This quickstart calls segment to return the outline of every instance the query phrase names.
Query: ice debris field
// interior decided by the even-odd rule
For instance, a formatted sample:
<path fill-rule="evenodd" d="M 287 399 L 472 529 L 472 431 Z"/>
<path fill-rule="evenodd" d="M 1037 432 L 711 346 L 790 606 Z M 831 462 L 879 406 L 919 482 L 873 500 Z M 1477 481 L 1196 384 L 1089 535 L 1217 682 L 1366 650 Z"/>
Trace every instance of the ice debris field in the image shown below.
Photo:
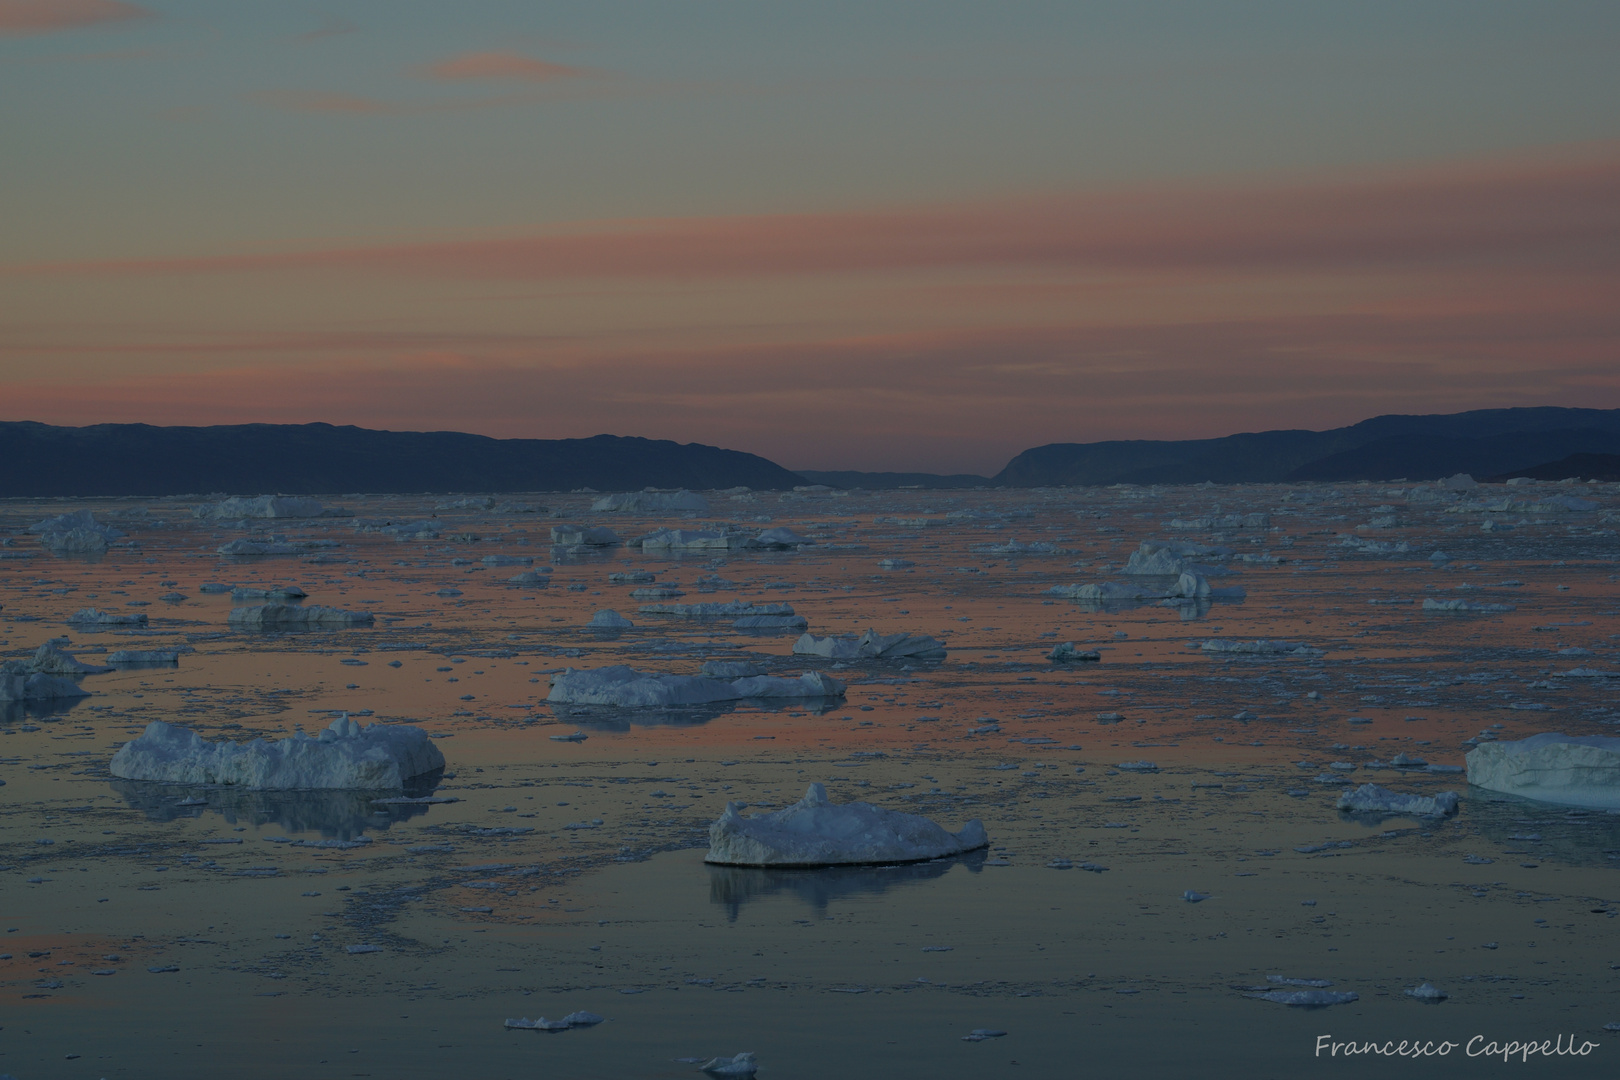
<path fill-rule="evenodd" d="M 258 496 L 0 503 L 0 1074 L 31 1077 L 276 1076 L 840 1077 L 1073 1075 L 1077 1054 L 1109 1075 L 1298 1075 L 1313 1067 L 1315 1038 L 1563 1039 L 1602 1048 L 1520 1068 L 1611 1077 L 1620 1045 L 1620 486 L 1537 482 L 1498 486 L 1447 482 L 945 491 L 660 491 L 502 496 Z M 1460 1054 L 1423 1063 L 1424 1076 L 1477 1075 Z M 1335 1062 L 1342 1075 L 1383 1075 L 1387 1060 Z"/>

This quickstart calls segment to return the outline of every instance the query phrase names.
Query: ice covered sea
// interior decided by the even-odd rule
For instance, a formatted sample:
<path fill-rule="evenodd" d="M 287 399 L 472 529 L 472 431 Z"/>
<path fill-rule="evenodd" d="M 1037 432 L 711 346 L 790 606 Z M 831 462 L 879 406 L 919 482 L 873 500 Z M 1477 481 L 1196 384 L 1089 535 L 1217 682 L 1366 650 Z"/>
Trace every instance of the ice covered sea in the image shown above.
<path fill-rule="evenodd" d="M 591 495 L 324 498 L 326 518 L 198 519 L 182 500 L 0 502 L 0 658 L 24 660 L 47 640 L 93 665 L 121 651 L 181 650 L 176 663 L 77 676 L 89 696 L 0 707 L 0 1074 L 39 1077 L 696 1077 L 700 1061 L 753 1050 L 761 1077 L 1380 1076 L 1614 1076 L 1620 1054 L 1620 814 L 1524 801 L 1474 788 L 1455 769 L 1478 740 L 1620 733 L 1620 488 L 1547 484 L 1462 490 L 1397 484 L 958 492 L 705 493 L 707 512 L 640 499 L 627 510 L 591 512 Z M 448 765 L 399 792 L 261 792 L 116 780 L 111 755 L 153 719 L 236 740 L 320 731 L 342 710 L 364 721 L 414 723 L 432 733 Z M 952 831 L 981 818 L 992 848 L 943 862 L 825 870 L 706 867 L 707 828 L 731 800 L 776 810 L 819 780 L 831 795 L 928 816 Z M 551 673 L 615 665 L 692 676 L 710 660 L 752 661 L 774 676 L 820 671 L 848 685 L 844 698 L 627 708 L 547 703 Z M 736 628 L 738 616 L 641 613 L 642 606 L 733 602 L 790 606 L 814 635 L 909 632 L 943 642 L 945 659 L 795 656 L 796 626 Z M 1587 1055 L 1489 1062 L 1462 1049 L 1423 1062 L 1315 1057 L 1319 1035 L 1342 1041 L 1598 1042 Z M 1365 782 L 1419 796 L 1458 791 L 1461 811 L 1439 819 L 1340 814 L 1339 792 Z M 1161 571 L 1178 558 L 1242 597 L 1158 599 L 1181 579 L 1123 572 L 1143 541 L 1200 546 L 1137 559 Z M 608 527 L 624 540 L 675 528 L 699 547 L 552 546 L 556 526 Z M 72 553 L 54 555 L 28 527 L 78 509 L 120 532 L 99 541 L 76 522 Z M 229 618 L 231 610 L 272 601 L 371 614 L 366 621 Z M 783 528 L 813 546 L 736 548 L 722 534 Z M 605 1017 L 561 1032 L 505 1028 L 506 1018 Z M 1263 998 L 1310 989 L 1357 997 L 1313 1010 Z M 73 620 L 82 609 L 146 617 L 145 626 Z M 1050 588 L 1111 583 L 1106 599 L 1067 599 Z M 604 608 L 630 619 L 632 628 L 588 629 Z M 1049 661 L 1064 641 L 1100 661 Z M 1438 1004 L 1404 993 L 1427 982 L 1448 996 Z M 308 594 L 274 599 L 202 586 Z"/>

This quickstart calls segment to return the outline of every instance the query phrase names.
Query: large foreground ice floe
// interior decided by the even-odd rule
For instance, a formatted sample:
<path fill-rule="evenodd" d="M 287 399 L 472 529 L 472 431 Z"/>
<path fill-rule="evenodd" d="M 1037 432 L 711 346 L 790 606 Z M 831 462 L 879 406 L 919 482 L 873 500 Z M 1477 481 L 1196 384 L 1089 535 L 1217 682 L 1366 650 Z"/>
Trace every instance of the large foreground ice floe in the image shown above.
<path fill-rule="evenodd" d="M 806 672 L 798 678 L 759 675 L 729 680 L 707 677 L 636 671 L 626 666 L 617 665 L 590 670 L 568 669 L 552 676 L 548 702 L 637 708 L 696 705 L 756 698 L 826 698 L 843 696 L 845 684 L 819 672 Z"/>
<path fill-rule="evenodd" d="M 209 742 L 190 729 L 155 721 L 115 753 L 109 768 L 114 776 L 126 779 L 197 784 L 221 784 L 268 790 L 331 789 L 398 789 L 407 779 L 444 768 L 444 757 L 425 732 L 414 726 L 373 724 L 363 726 L 345 714 L 314 738 L 301 732 L 273 742 L 259 739 L 243 744 L 227 741 Z"/>
<path fill-rule="evenodd" d="M 915 862 L 956 855 L 988 846 L 988 839 L 980 820 L 969 820 L 960 832 L 952 833 L 928 819 L 859 802 L 832 805 L 822 784 L 813 782 L 802 800 L 777 812 L 744 818 L 737 803 L 729 803 L 723 815 L 710 826 L 710 847 L 704 861 L 712 864 L 746 866 L 799 867 Z"/>
<path fill-rule="evenodd" d="M 1481 744 L 1465 756 L 1469 781 L 1477 786 L 1540 801 L 1584 807 L 1620 809 L 1620 738 L 1596 736 L 1570 736 L 1559 733 L 1541 733 L 1519 741 L 1498 741 Z"/>
<path fill-rule="evenodd" d="M 228 617 L 229 626 L 239 629 L 272 629 L 371 625 L 375 617 L 370 612 L 355 612 L 317 605 L 272 604 L 233 608 Z"/>

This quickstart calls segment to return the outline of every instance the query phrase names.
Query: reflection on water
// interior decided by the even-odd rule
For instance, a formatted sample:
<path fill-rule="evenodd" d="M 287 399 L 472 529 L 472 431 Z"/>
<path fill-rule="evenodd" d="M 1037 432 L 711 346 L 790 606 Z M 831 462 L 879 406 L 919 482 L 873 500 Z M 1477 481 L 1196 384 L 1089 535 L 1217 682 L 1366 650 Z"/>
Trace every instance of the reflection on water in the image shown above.
<path fill-rule="evenodd" d="M 12 725 L 31 719 L 56 720 L 89 699 L 88 697 L 77 697 L 0 703 L 0 725 Z"/>
<path fill-rule="evenodd" d="M 987 855 L 983 849 L 954 857 L 910 864 L 806 869 L 767 869 L 709 865 L 711 903 L 726 906 L 729 920 L 735 921 L 744 903 L 783 893 L 794 895 L 822 915 L 831 901 L 857 896 L 877 896 L 891 889 L 938 879 L 960 863 L 975 874 L 981 870 Z"/>
<path fill-rule="evenodd" d="M 1552 860 L 1570 865 L 1620 867 L 1620 815 L 1601 810 L 1559 806 L 1469 786 L 1464 811 L 1468 823 L 1487 841 L 1511 852 L 1528 853 L 1518 857 L 1524 861 Z M 1480 850 L 1478 855 L 1501 857 L 1501 851 Z"/>
<path fill-rule="evenodd" d="M 731 701 L 685 706 L 626 708 L 606 706 L 553 705 L 553 713 L 556 718 L 592 730 L 607 732 L 628 732 L 634 727 L 667 726 L 696 726 L 738 711 L 778 713 L 788 711 L 820 716 L 835 709 L 848 707 L 843 698 L 810 698 L 751 699 L 745 702 Z"/>
<path fill-rule="evenodd" d="M 375 804 L 373 800 L 398 796 L 399 791 L 312 790 L 300 791 L 269 791 L 245 789 L 232 786 L 174 784 L 116 779 L 108 783 L 132 807 L 154 822 L 168 822 L 184 818 L 200 818 L 205 811 L 221 815 L 228 823 L 253 826 L 278 825 L 288 833 L 317 833 L 328 838 L 351 839 L 368 831 L 384 831 L 394 824 L 425 814 L 431 807 L 421 804 Z M 403 793 L 407 797 L 429 796 L 442 778 L 442 770 L 411 779 Z"/>

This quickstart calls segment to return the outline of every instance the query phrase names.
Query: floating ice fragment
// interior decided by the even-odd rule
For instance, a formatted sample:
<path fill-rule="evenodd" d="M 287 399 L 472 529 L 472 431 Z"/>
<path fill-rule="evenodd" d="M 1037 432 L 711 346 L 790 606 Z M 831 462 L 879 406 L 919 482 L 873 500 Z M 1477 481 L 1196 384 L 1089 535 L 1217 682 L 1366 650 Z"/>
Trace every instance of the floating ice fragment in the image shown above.
<path fill-rule="evenodd" d="M 731 1057 L 715 1057 L 700 1066 L 700 1071 L 715 1077 L 742 1080 L 755 1076 L 757 1071 L 756 1055 L 751 1052 L 743 1052 Z"/>
<path fill-rule="evenodd" d="M 1267 992 L 1247 993 L 1246 997 L 1292 1006 L 1312 1008 L 1324 1007 L 1359 1000 L 1359 995 L 1354 992 L 1340 992 L 1324 990 L 1298 990 L 1292 991 L 1276 990 Z"/>
<path fill-rule="evenodd" d="M 734 801 L 710 828 L 710 848 L 704 860 L 710 864 L 752 866 L 825 866 L 917 862 L 953 855 L 988 847 L 988 839 L 980 821 L 971 819 L 959 833 L 951 833 L 928 819 L 857 802 L 833 806 L 822 783 L 812 783 L 802 800 L 776 812 L 744 818 Z"/>
<path fill-rule="evenodd" d="M 1332 985 L 1332 981 L 1323 979 L 1311 979 L 1288 977 L 1280 975 L 1267 975 L 1267 981 L 1272 984 L 1297 987 L 1320 988 L 1325 988 Z"/>
<path fill-rule="evenodd" d="M 1223 639 L 1211 639 L 1203 642 L 1201 648 L 1207 652 L 1241 654 L 1310 656 L 1321 655 L 1322 650 L 1301 643 L 1275 640 L 1239 641 Z"/>
<path fill-rule="evenodd" d="M 548 736 L 551 741 L 577 743 L 585 741 L 589 737 L 581 731 L 576 730 L 574 733 Z"/>
<path fill-rule="evenodd" d="M 1337 809 L 1354 812 L 1378 812 L 1440 817 L 1457 813 L 1459 798 L 1455 792 L 1443 792 L 1430 796 L 1396 792 L 1368 783 L 1355 789 L 1342 792 L 1336 804 Z"/>
<path fill-rule="evenodd" d="M 1539 801 L 1596 808 L 1620 809 L 1620 738 L 1596 736 L 1570 736 L 1559 733 L 1541 733 L 1522 740 L 1482 742 L 1465 756 L 1469 781 L 1478 786 Z"/>
<path fill-rule="evenodd" d="M 657 707 L 701 704 L 757 698 L 818 698 L 843 696 L 845 685 L 820 672 L 807 672 L 796 679 L 762 675 L 728 681 L 712 678 L 637 671 L 621 664 L 592 670 L 568 669 L 551 677 L 552 687 L 547 699 L 553 702 L 624 707 Z"/>
<path fill-rule="evenodd" d="M 1211 898 L 1211 894 L 1207 894 L 1191 890 L 1187 890 L 1181 895 L 1184 900 L 1191 903 L 1198 903 Z"/>
<path fill-rule="evenodd" d="M 1154 762 L 1143 760 L 1117 763 L 1116 768 L 1124 771 L 1135 772 L 1157 772 L 1159 767 Z"/>
<path fill-rule="evenodd" d="M 1101 660 L 1100 652 L 1094 651 L 1078 650 L 1073 642 L 1065 642 L 1055 646 L 1048 655 L 1048 659 L 1054 662 L 1097 662 Z"/>
<path fill-rule="evenodd" d="M 643 491 L 630 493 L 605 495 L 593 502 L 591 512 L 635 512 L 639 513 L 684 512 L 706 513 L 710 510 L 707 501 L 695 493 L 683 489 L 676 492 L 655 492 Z"/>
<path fill-rule="evenodd" d="M 1436 1004 L 1447 999 L 1449 995 L 1430 983 L 1426 982 L 1404 991 L 1405 995 L 1425 1003 Z"/>
<path fill-rule="evenodd" d="M 211 743 L 189 729 L 154 720 L 139 737 L 126 743 L 113 757 L 109 770 L 119 778 L 193 784 L 224 784 L 264 790 L 401 788 L 405 779 L 444 768 L 444 757 L 421 728 L 402 725 L 361 725 L 344 714 L 314 738 L 301 732 L 274 742 L 259 739 L 243 744 L 226 741 Z"/>
<path fill-rule="evenodd" d="M 382 947 L 372 944 L 357 944 L 346 946 L 346 952 L 351 955 L 356 955 L 374 953 L 383 951 Z"/>
<path fill-rule="evenodd" d="M 944 646 L 932 637 L 906 634 L 880 635 L 873 628 L 860 635 L 841 635 L 819 638 L 807 633 L 800 637 L 793 646 L 793 653 L 801 655 L 812 655 L 838 660 L 877 659 L 942 659 L 947 655 Z"/>
<path fill-rule="evenodd" d="M 68 619 L 70 623 L 85 626 L 146 626 L 149 618 L 143 613 L 124 614 L 107 612 L 98 609 L 88 608 L 79 610 Z"/>
<path fill-rule="evenodd" d="M 372 625 L 375 617 L 369 612 L 354 612 L 316 605 L 308 606 L 280 604 L 267 604 L 259 606 L 233 608 L 228 618 L 231 628 L 263 630 L 308 627 L 326 627 Z"/>
<path fill-rule="evenodd" d="M 620 630 L 634 627 L 635 623 L 610 609 L 605 609 L 596 612 L 587 625 L 587 629 L 606 630 Z"/>
<path fill-rule="evenodd" d="M 1424 600 L 1421 610 L 1435 612 L 1507 612 L 1516 610 L 1516 606 L 1509 604 L 1496 604 L 1475 602 L 1463 599 L 1453 599 L 1441 600 L 1430 597 Z"/>

